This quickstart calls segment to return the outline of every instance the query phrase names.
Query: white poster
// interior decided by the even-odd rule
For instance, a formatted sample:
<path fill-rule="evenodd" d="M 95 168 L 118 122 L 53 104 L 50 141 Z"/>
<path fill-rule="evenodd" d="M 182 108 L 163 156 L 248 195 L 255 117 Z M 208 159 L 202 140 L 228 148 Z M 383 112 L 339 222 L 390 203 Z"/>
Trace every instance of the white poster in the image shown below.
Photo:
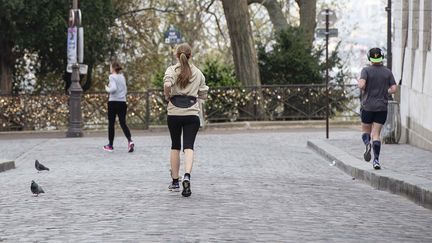
<path fill-rule="evenodd" d="M 73 64 L 77 63 L 77 28 L 75 27 L 70 27 L 68 28 L 67 45 L 67 63 L 69 64 Z"/>

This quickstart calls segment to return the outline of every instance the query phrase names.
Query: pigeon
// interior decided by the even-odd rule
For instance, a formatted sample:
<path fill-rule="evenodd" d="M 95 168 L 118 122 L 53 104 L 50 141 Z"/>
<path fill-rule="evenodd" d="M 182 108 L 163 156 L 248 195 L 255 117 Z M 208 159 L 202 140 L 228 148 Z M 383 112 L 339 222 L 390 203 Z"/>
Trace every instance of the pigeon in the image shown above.
<path fill-rule="evenodd" d="M 39 171 L 48 170 L 49 172 L 49 168 L 48 168 L 42 164 L 37 160 L 35 160 L 35 168 Z"/>
<path fill-rule="evenodd" d="M 31 186 L 30 189 L 31 187 L 31 192 L 37 196 L 41 193 L 45 193 L 41 186 L 39 186 L 36 182 L 32 180 Z"/>

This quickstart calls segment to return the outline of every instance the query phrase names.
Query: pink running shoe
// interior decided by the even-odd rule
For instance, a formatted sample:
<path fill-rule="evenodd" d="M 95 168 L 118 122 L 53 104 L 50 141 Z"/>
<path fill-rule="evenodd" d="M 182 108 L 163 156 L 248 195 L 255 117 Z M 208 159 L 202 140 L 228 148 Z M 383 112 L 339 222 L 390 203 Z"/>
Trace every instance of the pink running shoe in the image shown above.
<path fill-rule="evenodd" d="M 134 145 L 133 141 L 129 141 L 128 144 L 128 152 L 130 153 L 134 151 Z"/>
<path fill-rule="evenodd" d="M 113 146 L 108 144 L 108 145 L 103 146 L 103 148 L 105 151 L 112 152 L 113 150 Z"/>

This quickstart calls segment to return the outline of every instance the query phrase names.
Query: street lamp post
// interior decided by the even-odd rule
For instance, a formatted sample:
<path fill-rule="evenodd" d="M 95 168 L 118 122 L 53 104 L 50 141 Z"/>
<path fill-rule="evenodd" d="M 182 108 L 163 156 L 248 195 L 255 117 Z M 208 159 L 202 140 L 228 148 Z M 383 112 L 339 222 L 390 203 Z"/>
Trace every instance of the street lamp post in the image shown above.
<path fill-rule="evenodd" d="M 325 25 L 326 33 L 325 37 L 326 45 L 326 137 L 328 140 L 329 136 L 329 120 L 330 110 L 329 91 L 328 87 L 329 83 L 329 53 L 328 49 L 329 41 L 329 9 L 326 9 L 325 12 Z"/>
<path fill-rule="evenodd" d="M 386 8 L 385 9 L 387 12 L 387 66 L 391 71 L 392 67 L 392 52 L 391 33 L 391 16 L 392 0 L 388 0 L 388 3 Z"/>
<path fill-rule="evenodd" d="M 330 81 L 329 72 L 329 38 L 338 36 L 338 28 L 331 28 L 337 20 L 336 15 L 334 11 L 326 8 L 320 11 L 318 23 L 320 27 L 324 24 L 324 28 L 319 28 L 316 29 L 317 37 L 325 37 L 325 56 L 326 61 L 325 80 L 325 85 L 326 107 L 326 138 L 329 139 L 329 124 L 330 108 L 329 85 L 329 79 Z"/>
<path fill-rule="evenodd" d="M 70 90 L 69 105 L 69 127 L 65 137 L 83 137 L 82 127 L 82 123 L 81 100 L 83 91 L 80 85 L 79 69 L 78 56 L 76 52 L 73 59 L 72 67 L 71 84 Z M 78 4 L 78 0 L 73 0 L 72 18 L 69 22 L 69 27 L 78 29 L 80 25 L 81 19 L 80 14 L 74 14 L 79 13 Z M 76 45 L 75 52 L 80 49 L 79 43 L 80 43 L 78 32 L 80 32 L 76 30 L 76 40 L 74 44 Z"/>

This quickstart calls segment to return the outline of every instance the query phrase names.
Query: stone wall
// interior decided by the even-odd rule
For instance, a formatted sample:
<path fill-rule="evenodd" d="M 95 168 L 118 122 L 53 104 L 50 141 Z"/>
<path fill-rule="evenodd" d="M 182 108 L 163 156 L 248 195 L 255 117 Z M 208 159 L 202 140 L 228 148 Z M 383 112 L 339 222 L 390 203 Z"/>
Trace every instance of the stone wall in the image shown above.
<path fill-rule="evenodd" d="M 394 29 L 393 33 L 393 71 L 396 80 L 401 80 L 402 84 L 400 88 L 400 98 L 401 118 L 403 129 L 401 142 L 406 142 L 427 149 L 432 150 L 432 57 L 431 44 L 432 34 L 431 30 L 432 26 L 432 0 L 393 0 Z"/>

